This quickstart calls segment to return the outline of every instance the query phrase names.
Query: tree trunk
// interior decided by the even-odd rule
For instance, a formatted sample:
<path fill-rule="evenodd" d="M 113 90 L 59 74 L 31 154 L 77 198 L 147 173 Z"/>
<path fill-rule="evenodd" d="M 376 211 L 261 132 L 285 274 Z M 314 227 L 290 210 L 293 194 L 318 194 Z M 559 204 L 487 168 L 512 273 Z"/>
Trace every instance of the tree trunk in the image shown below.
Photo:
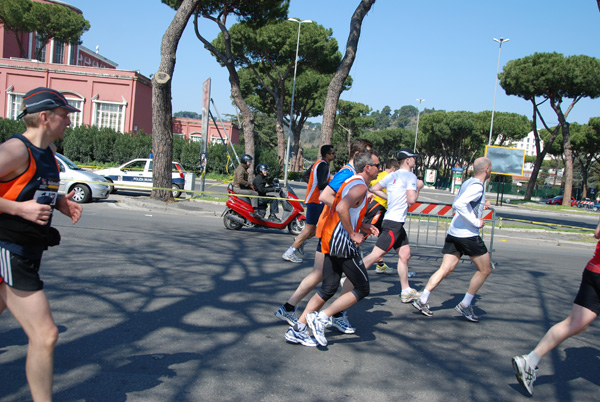
<path fill-rule="evenodd" d="M 532 173 L 528 183 L 524 199 L 530 201 L 532 197 L 538 175 L 547 152 L 550 149 L 558 134 L 558 128 L 551 130 L 546 124 L 543 118 L 542 119 L 543 124 L 546 129 L 551 135 L 548 141 L 544 144 L 544 148 L 542 150 L 540 145 L 541 141 L 537 129 L 537 117 L 539 113 L 537 106 L 534 99 L 532 99 L 533 109 L 533 116 L 532 125 L 536 149 L 536 159 Z M 557 174 L 556 170 L 554 178 L 556 181 Z"/>
<path fill-rule="evenodd" d="M 349 73 L 354 61 L 361 30 L 362 22 L 365 16 L 375 2 L 375 0 L 361 0 L 351 19 L 350 30 L 346 47 L 346 52 L 336 72 L 329 85 L 323 113 L 322 132 L 320 146 L 332 144 L 333 133 L 338 102 L 343 89 L 343 85 Z"/>
<path fill-rule="evenodd" d="M 255 148 L 254 141 L 254 114 L 244 99 L 241 90 L 239 77 L 234 64 L 234 59 L 231 48 L 231 38 L 225 24 L 225 20 L 227 13 L 221 15 L 222 21 L 208 16 L 203 16 L 217 23 L 224 37 L 225 50 L 225 54 L 220 53 L 217 49 L 200 34 L 198 27 L 198 14 L 195 15 L 194 22 L 194 28 L 197 38 L 204 44 L 205 48 L 224 64 L 229 73 L 229 80 L 231 87 L 231 93 L 235 103 L 242 115 L 243 124 L 242 128 L 244 137 L 245 153 L 254 157 L 254 152 Z M 252 178 L 252 172 L 249 177 Z"/>
<path fill-rule="evenodd" d="M 287 143 L 287 138 L 285 134 L 284 116 L 283 103 L 283 96 L 276 96 L 276 125 L 277 147 L 278 161 L 281 168 L 285 165 L 285 155 Z"/>
<path fill-rule="evenodd" d="M 565 172 L 564 176 L 565 182 L 564 195 L 562 205 L 570 205 L 572 193 L 573 177 L 573 161 L 569 128 L 569 124 L 566 120 L 559 103 L 554 103 L 551 98 L 551 105 L 557 115 L 562 133 L 564 154 Z"/>
<path fill-rule="evenodd" d="M 158 72 L 152 78 L 152 121 L 153 177 L 153 186 L 162 189 L 152 190 L 150 198 L 165 201 L 172 200 L 172 191 L 169 190 L 172 184 L 173 139 L 172 124 L 171 82 L 175 66 L 176 52 L 180 38 L 196 6 L 200 0 L 184 0 L 178 10 L 162 39 L 161 48 L 161 60 Z"/>
<path fill-rule="evenodd" d="M 227 68 L 229 72 L 229 79 L 231 87 L 231 91 L 232 97 L 236 105 L 241 112 L 243 121 L 243 130 L 245 153 L 254 157 L 255 150 L 254 137 L 254 123 L 255 119 L 254 114 L 246 102 L 242 95 L 240 86 L 239 77 L 231 59 L 231 63 L 228 63 Z"/>

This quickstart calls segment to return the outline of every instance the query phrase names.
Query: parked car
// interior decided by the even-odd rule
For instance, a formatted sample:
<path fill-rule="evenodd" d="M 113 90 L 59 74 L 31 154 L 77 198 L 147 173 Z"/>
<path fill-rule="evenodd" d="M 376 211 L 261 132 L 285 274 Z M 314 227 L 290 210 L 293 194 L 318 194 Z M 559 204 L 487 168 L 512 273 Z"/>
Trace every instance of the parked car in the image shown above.
<path fill-rule="evenodd" d="M 563 195 L 559 195 L 546 201 L 546 204 L 553 205 L 562 205 L 563 200 L 564 196 Z M 571 196 L 571 201 L 570 205 L 572 206 L 576 206 L 578 203 L 573 196 L 572 198 Z"/>
<path fill-rule="evenodd" d="M 73 200 L 78 203 L 86 203 L 95 200 L 108 198 L 110 192 L 110 188 L 105 178 L 94 173 L 85 170 L 78 166 L 63 155 L 56 153 L 55 158 L 59 167 L 60 173 L 60 177 L 59 194 L 66 194 L 74 190 Z"/>
<path fill-rule="evenodd" d="M 142 158 L 132 160 L 116 168 L 101 169 L 95 172 L 102 176 L 112 183 L 110 192 L 114 192 L 118 189 L 127 189 L 137 191 L 151 190 L 153 183 L 152 171 L 153 159 L 147 159 Z M 173 197 L 180 197 L 181 191 L 185 186 L 185 172 L 182 167 L 178 162 L 172 162 L 172 181 Z"/>

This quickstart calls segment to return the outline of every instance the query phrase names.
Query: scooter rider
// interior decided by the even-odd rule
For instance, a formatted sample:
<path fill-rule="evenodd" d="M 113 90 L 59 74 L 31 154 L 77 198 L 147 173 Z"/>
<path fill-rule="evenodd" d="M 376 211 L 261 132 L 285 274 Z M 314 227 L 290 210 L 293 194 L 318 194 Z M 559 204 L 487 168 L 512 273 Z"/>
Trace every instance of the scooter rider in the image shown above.
<path fill-rule="evenodd" d="M 280 197 L 280 191 L 276 187 L 267 185 L 266 177 L 268 176 L 269 166 L 262 163 L 257 165 L 256 171 L 257 175 L 253 181 L 253 186 L 260 196 L 276 197 Z M 279 212 L 278 205 L 279 201 L 275 199 L 269 200 L 261 198 L 258 201 L 259 208 L 258 212 L 260 215 L 261 219 L 264 219 L 264 213 L 266 211 L 266 203 L 270 204 L 270 214 L 268 220 L 272 222 L 280 223 L 282 221 L 276 216 Z M 260 208 L 260 206 L 264 206 L 264 211 Z"/>
<path fill-rule="evenodd" d="M 248 169 L 251 165 L 253 160 L 252 156 L 245 154 L 240 157 L 241 164 L 236 169 L 234 173 L 233 188 L 235 193 L 243 195 L 251 195 L 256 196 L 259 194 L 252 187 L 252 183 L 249 182 L 249 176 Z M 250 201 L 254 211 L 250 215 L 256 219 L 262 219 L 258 211 L 258 198 L 254 197 L 250 197 Z"/>

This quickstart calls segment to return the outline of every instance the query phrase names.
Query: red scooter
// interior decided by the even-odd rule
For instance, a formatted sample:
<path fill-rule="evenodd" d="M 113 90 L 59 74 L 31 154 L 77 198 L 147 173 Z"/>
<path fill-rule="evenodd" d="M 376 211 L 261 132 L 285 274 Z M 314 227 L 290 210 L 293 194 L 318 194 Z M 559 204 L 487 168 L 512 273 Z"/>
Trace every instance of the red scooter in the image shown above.
<path fill-rule="evenodd" d="M 283 215 L 280 222 L 275 222 L 255 218 L 249 214 L 253 212 L 253 208 L 248 197 L 230 195 L 226 204 L 226 208 L 222 214 L 225 228 L 231 230 L 239 230 L 243 227 L 253 228 L 254 227 L 259 227 L 279 229 L 284 229 L 287 227 L 290 233 L 297 236 L 304 228 L 306 223 L 306 218 L 302 213 L 304 210 L 299 199 L 291 187 L 287 192 L 279 185 L 278 181 L 274 180 L 273 186 L 279 187 L 280 193 L 282 198 L 289 198 L 285 201 L 281 201 L 283 211 Z M 236 194 L 233 190 L 232 184 L 228 184 L 228 194 Z"/>

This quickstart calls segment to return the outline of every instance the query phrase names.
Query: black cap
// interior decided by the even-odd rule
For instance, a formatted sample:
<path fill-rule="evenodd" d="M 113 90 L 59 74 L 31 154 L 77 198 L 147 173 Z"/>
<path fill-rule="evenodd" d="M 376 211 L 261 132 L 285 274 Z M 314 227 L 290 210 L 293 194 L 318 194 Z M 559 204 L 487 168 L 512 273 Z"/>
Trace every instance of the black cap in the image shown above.
<path fill-rule="evenodd" d="M 397 157 L 398 161 L 406 159 L 412 157 L 418 158 L 420 155 L 407 148 L 402 148 L 404 149 L 400 149 L 397 153 Z"/>
<path fill-rule="evenodd" d="M 27 114 L 30 114 L 53 109 L 58 107 L 63 108 L 71 112 L 80 112 L 80 110 L 69 105 L 65 97 L 59 92 L 53 89 L 42 87 L 38 87 L 26 93 L 23 99 L 23 104 L 25 105 L 25 109 L 17 116 L 20 119 Z"/>

